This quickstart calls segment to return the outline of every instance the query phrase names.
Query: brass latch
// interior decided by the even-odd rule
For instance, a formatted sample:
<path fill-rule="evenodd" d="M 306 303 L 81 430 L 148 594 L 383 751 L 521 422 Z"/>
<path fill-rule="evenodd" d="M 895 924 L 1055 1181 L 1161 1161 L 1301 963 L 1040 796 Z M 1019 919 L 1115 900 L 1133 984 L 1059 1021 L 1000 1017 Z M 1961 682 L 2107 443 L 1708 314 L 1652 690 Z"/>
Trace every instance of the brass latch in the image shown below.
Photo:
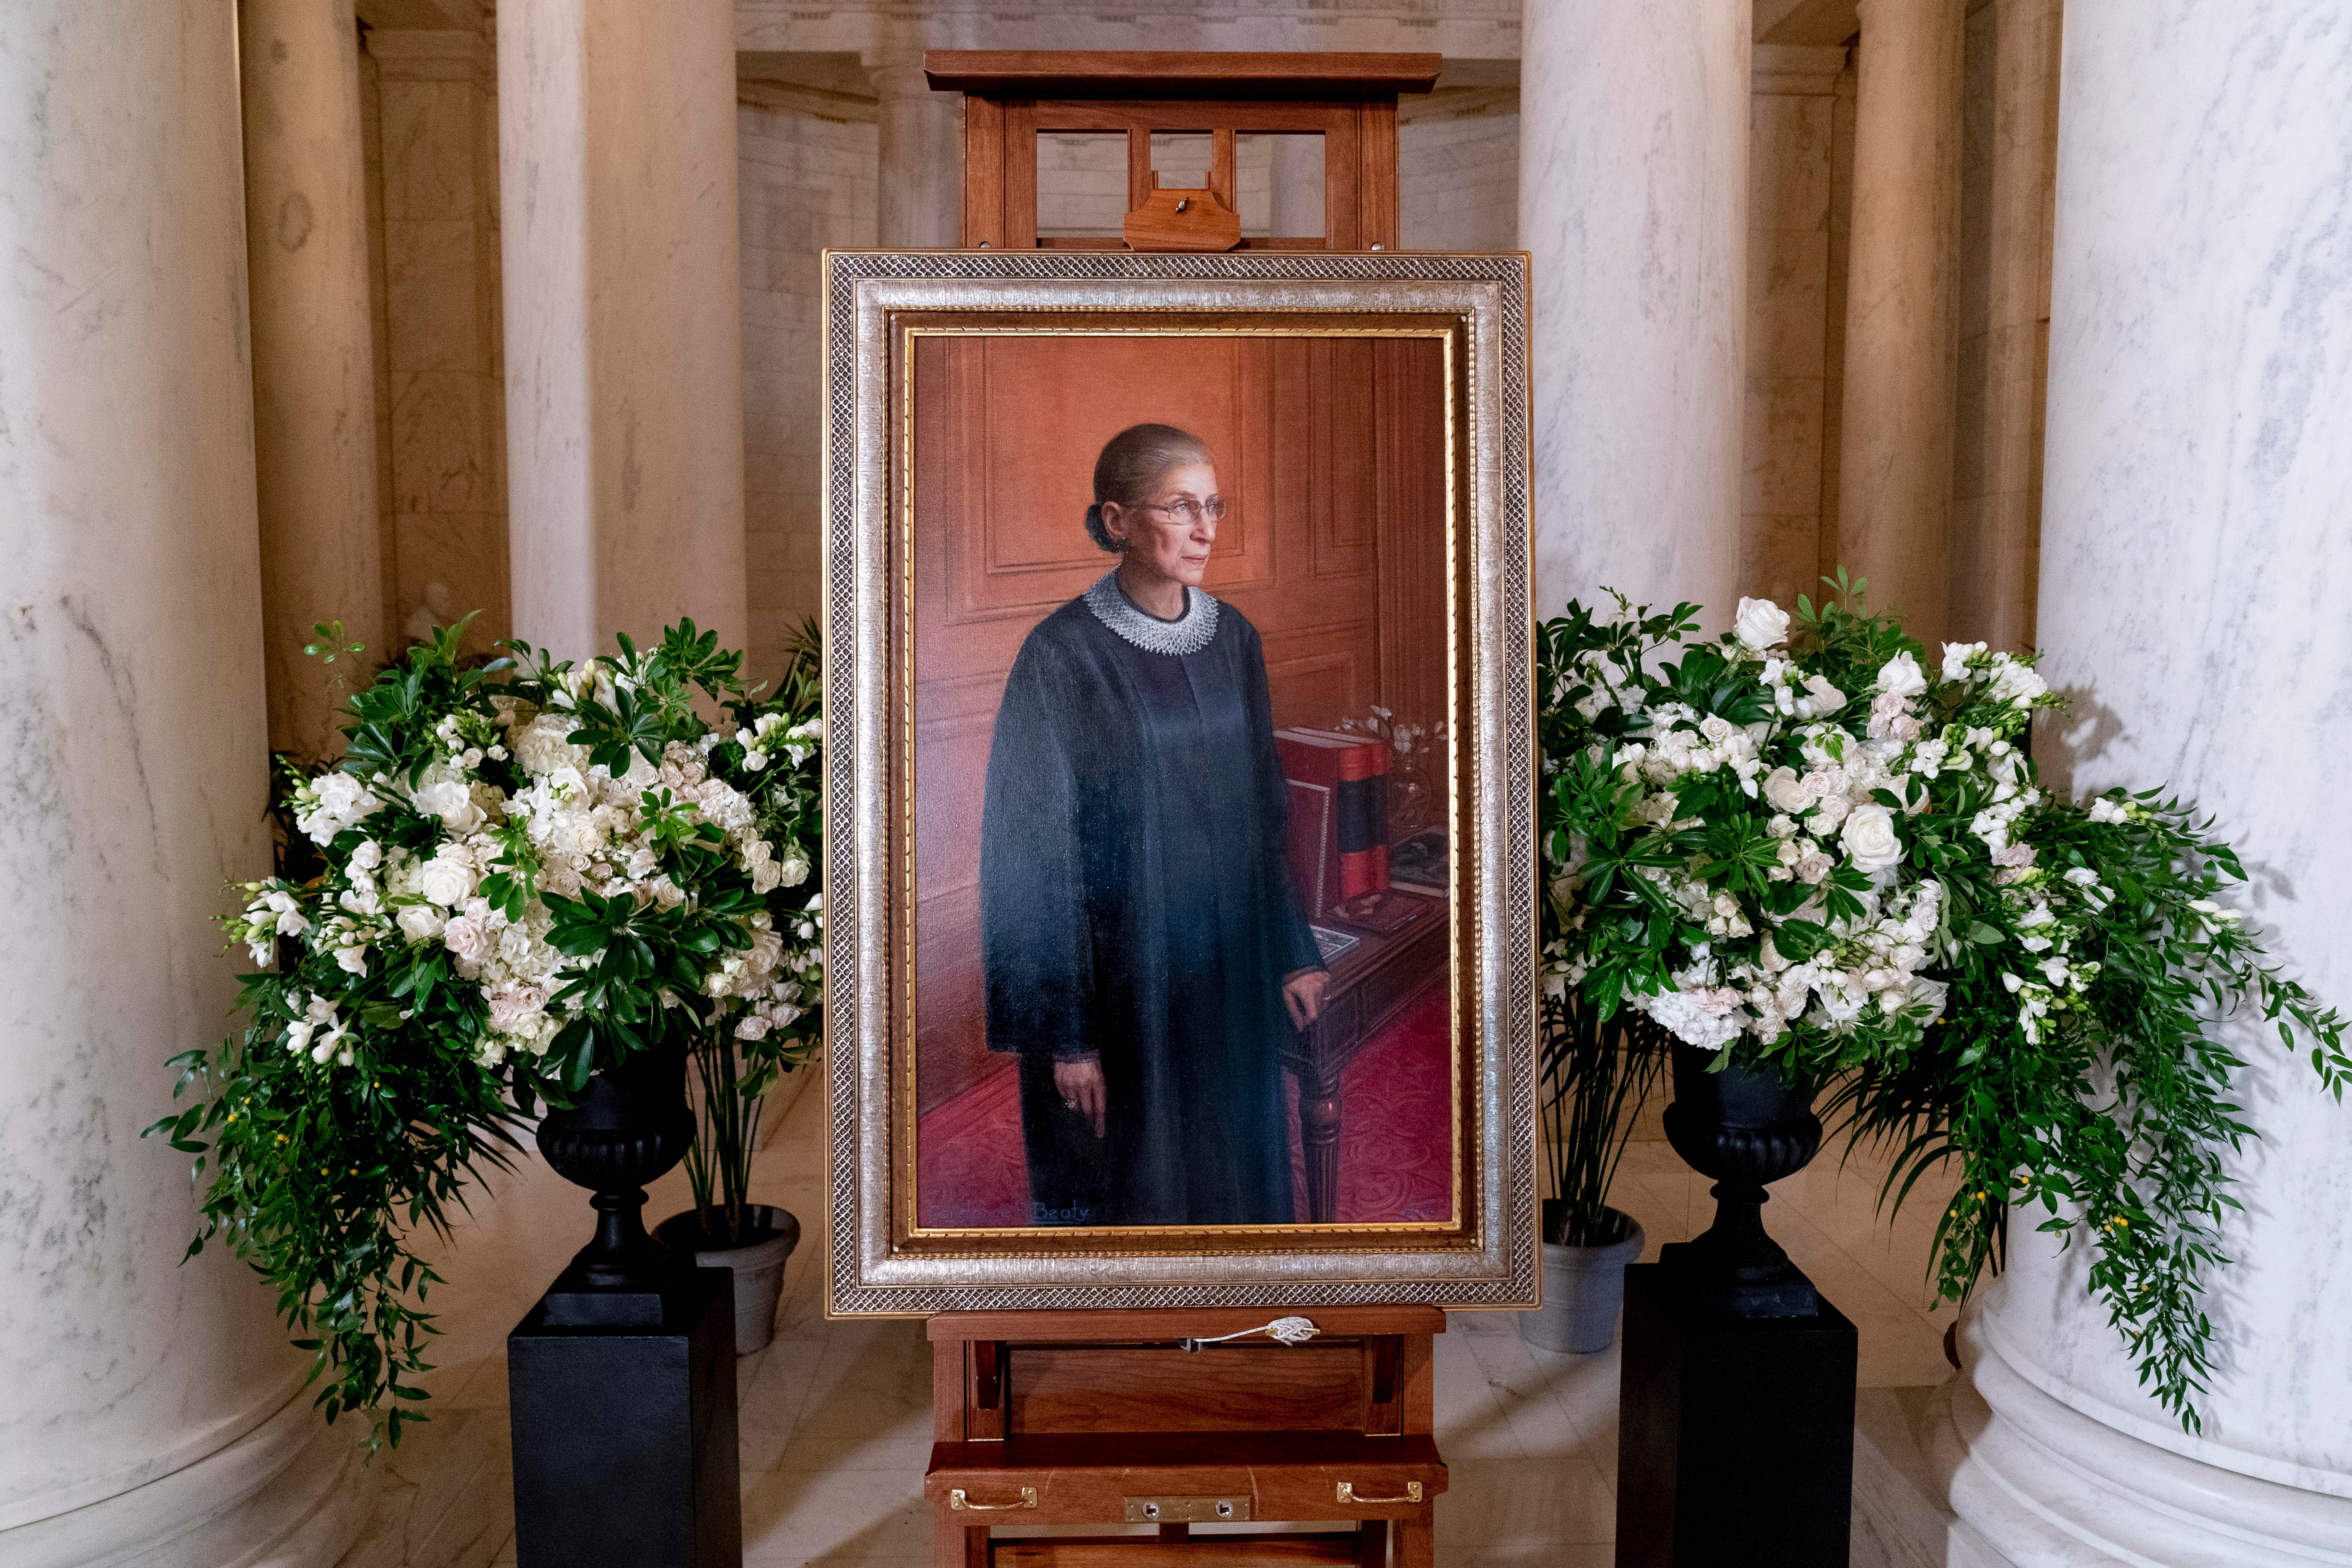
<path fill-rule="evenodd" d="M 1218 1497 L 1130 1497 L 1124 1499 L 1124 1521 L 1135 1523 L 1203 1523 L 1247 1521 L 1252 1518 L 1249 1496 Z"/>

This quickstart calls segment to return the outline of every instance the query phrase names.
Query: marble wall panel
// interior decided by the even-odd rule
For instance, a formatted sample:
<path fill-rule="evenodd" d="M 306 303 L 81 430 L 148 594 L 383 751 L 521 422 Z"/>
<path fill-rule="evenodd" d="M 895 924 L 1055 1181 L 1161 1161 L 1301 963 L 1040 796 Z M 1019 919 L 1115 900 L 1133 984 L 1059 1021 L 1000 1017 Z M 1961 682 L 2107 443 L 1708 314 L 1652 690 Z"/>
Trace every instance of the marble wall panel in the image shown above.
<path fill-rule="evenodd" d="M 737 112 L 740 214 L 746 546 L 751 667 L 761 679 L 773 679 L 785 637 L 803 617 L 816 613 L 821 601 L 819 267 L 823 247 L 875 245 L 877 221 L 877 132 L 876 124 L 828 120 L 793 111 L 740 104 Z"/>
<path fill-rule="evenodd" d="M 1838 191 L 1835 88 L 1847 54 L 1843 47 L 1759 46 L 1749 105 L 1747 333 L 1738 593 L 1790 604 L 1814 586 L 1820 557 L 1825 467 L 1831 459 L 1829 319 L 1832 296 L 1832 205 Z"/>
<path fill-rule="evenodd" d="M 1515 89 L 1442 89 L 1423 100 L 1409 100 L 1401 106 L 1399 134 L 1400 242 L 1407 248 L 1433 250 L 1511 249 L 1517 247 L 1520 118 Z"/>
<path fill-rule="evenodd" d="M 2060 0 L 1977 0 L 1967 22 L 1963 130 L 1958 393 L 1956 409 L 1954 521 L 1949 544 L 1951 637 L 2018 648 L 2033 641 L 2044 398 L 2049 334 L 2048 289 L 2054 173 Z"/>
<path fill-rule="evenodd" d="M 386 477 L 386 575 L 394 649 L 436 625 L 478 610 L 467 644 L 479 651 L 511 633 L 510 583 L 507 570 L 501 315 L 499 295 L 495 80 L 488 21 L 482 31 L 374 31 L 367 35 L 377 135 L 382 378 Z"/>

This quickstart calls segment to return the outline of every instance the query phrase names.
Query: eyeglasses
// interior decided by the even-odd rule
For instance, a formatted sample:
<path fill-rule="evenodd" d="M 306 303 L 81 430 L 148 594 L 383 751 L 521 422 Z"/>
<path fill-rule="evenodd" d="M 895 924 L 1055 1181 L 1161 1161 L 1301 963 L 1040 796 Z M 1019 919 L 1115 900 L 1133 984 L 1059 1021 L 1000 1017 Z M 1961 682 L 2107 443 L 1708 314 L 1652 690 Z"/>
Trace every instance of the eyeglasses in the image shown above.
<path fill-rule="evenodd" d="M 1147 505 L 1144 510 L 1181 522 L 1188 527 L 1195 525 L 1204 517 L 1213 524 L 1223 521 L 1227 511 L 1227 503 L 1221 498 L 1213 498 L 1205 503 L 1197 503 L 1189 499 L 1164 505 Z"/>

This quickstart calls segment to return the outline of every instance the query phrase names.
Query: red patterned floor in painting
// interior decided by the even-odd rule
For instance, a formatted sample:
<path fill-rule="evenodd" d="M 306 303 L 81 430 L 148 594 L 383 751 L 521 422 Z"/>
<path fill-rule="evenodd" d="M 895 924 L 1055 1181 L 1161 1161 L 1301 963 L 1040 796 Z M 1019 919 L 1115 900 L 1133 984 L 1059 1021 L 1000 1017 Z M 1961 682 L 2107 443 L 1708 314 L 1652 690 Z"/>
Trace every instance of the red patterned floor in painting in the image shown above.
<path fill-rule="evenodd" d="M 1343 1224 L 1444 1219 L 1452 1206 L 1447 988 L 1434 984 L 1360 1050 L 1342 1079 L 1343 1109 L 1337 1219 Z M 1004 1226 L 1028 1224 L 1028 1195 L 1014 1072 L 1003 1070 L 921 1118 L 918 1134 L 919 1222 L 926 1226 Z M 1294 1194 L 1301 1215 L 1306 1212 L 1303 1158 L 1298 1142 L 1295 1085 L 1285 1076 L 1290 1107 Z"/>

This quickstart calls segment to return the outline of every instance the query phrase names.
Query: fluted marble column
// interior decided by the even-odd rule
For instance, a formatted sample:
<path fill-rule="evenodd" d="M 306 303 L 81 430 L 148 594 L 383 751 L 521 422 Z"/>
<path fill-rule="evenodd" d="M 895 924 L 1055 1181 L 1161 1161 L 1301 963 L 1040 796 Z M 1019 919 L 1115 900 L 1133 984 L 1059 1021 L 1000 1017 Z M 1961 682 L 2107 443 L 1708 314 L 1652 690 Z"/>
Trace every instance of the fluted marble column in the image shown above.
<path fill-rule="evenodd" d="M 503 0 L 497 32 L 509 528 L 515 623 L 520 637 L 572 658 L 608 649 L 617 631 L 645 642 L 683 615 L 738 647 L 748 635 L 733 10 L 728 0 Z"/>
<path fill-rule="evenodd" d="M 1903 611 L 1914 634 L 1933 645 L 1945 631 L 1958 376 L 1961 101 L 1965 0 L 1863 0 L 1848 267 L 1837 531 L 1840 559 L 1855 575 L 1868 578 L 1874 605 Z"/>
<path fill-rule="evenodd" d="M 865 61 L 877 97 L 877 243 L 886 247 L 955 247 L 961 243 L 962 124 L 960 94 L 931 91 L 923 71 L 920 48 L 876 53 Z"/>
<path fill-rule="evenodd" d="M 2248 915 L 2305 983 L 2340 1005 L 2352 1002 L 2352 844 L 2337 805 L 2352 739 L 2352 25 L 2332 1 L 2140 0 L 2129 5 L 2069 5 L 2064 17 L 2040 628 L 2053 684 L 2076 694 L 2075 720 L 2043 752 L 2079 786 L 2178 784 L 2213 813 L 2254 874 Z M 2137 1389 L 2130 1363 L 2084 1284 L 2086 1248 L 2058 1256 L 2026 1221 L 2013 1227 L 2010 1268 L 1970 1326 L 1969 1381 L 1957 1401 L 1952 1507 L 2014 1564 L 2244 1565 L 2352 1562 L 2352 1118 L 2257 1024 L 2231 1031 L 2251 1063 L 2232 1095 L 2262 1138 L 2223 1162 L 2239 1180 L 2210 1298 L 2217 1365 L 2200 1436 L 2186 1434 Z"/>
<path fill-rule="evenodd" d="M 339 618 L 369 663 L 386 657 L 364 162 L 358 85 L 358 37 L 352 0 L 247 0 L 238 8 L 254 374 L 255 442 L 262 543 L 263 623 L 272 749 L 318 756 L 341 748 L 327 669 L 301 651 L 313 624 Z"/>
<path fill-rule="evenodd" d="M 1537 613 L 1552 616 L 1571 595 L 1593 601 L 1606 586 L 1664 607 L 1685 598 L 1701 603 L 1718 629 L 1735 608 L 1740 543 L 1751 6 L 1743 0 L 1528 0 L 1523 18 L 1519 237 L 1534 256 L 1534 412 Z"/>
<path fill-rule="evenodd" d="M 29 0 L 0 18 L 0 1560 L 16 1568 L 124 1563 L 333 1563 L 356 1530 L 352 1424 L 329 1433 L 299 1389 L 305 1359 L 285 1346 L 269 1291 L 218 1247 L 182 1266 L 196 1221 L 186 1158 L 138 1133 L 171 1105 L 167 1056 L 219 1040 L 237 987 L 213 926 L 225 879 L 267 872 L 267 744 L 235 12 L 216 0 Z"/>

